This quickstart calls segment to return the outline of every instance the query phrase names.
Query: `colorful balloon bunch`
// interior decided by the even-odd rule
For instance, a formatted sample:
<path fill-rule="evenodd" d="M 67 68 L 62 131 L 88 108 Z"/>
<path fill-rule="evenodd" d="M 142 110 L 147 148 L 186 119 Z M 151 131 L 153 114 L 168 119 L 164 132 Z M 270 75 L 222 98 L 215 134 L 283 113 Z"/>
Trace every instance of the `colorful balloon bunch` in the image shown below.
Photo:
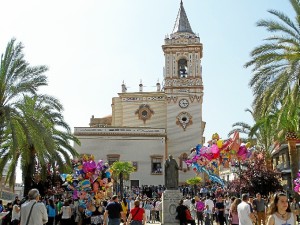
<path fill-rule="evenodd" d="M 300 172 L 299 172 L 297 177 L 294 181 L 294 186 L 295 184 L 294 188 L 294 191 L 298 193 L 299 195 L 300 193 Z"/>
<path fill-rule="evenodd" d="M 109 167 L 108 163 L 104 163 L 102 159 L 97 162 L 95 162 L 93 155 L 83 155 L 80 159 L 75 159 L 72 161 L 73 167 L 73 174 L 60 174 L 61 178 L 65 183 L 63 184 L 67 191 L 72 191 L 74 200 L 78 200 L 83 203 L 87 200 L 91 202 L 92 198 L 98 201 L 106 197 L 107 192 L 112 185 L 111 175 L 111 171 Z"/>
<path fill-rule="evenodd" d="M 224 141 L 218 137 L 220 136 L 216 133 L 212 135 L 212 140 L 208 142 L 210 146 L 204 146 L 198 145 L 190 151 L 191 153 L 186 161 L 187 166 L 191 166 L 196 173 L 207 173 L 210 180 L 218 183 L 223 186 L 224 184 L 221 178 L 217 175 L 220 164 L 221 165 L 226 168 L 229 168 L 230 163 L 233 164 L 237 161 L 243 161 L 249 158 L 252 153 L 252 149 L 250 149 L 250 143 L 242 144 L 239 137 L 239 133 L 235 132 L 232 137 L 225 141 Z"/>

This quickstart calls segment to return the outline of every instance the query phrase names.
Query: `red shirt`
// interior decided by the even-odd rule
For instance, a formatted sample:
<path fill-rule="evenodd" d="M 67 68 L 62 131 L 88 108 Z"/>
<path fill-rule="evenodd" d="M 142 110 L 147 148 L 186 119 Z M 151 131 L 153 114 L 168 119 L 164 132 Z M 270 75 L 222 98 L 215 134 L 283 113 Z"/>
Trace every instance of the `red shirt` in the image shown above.
<path fill-rule="evenodd" d="M 143 215 L 145 212 L 143 208 L 136 207 L 132 209 L 131 210 L 130 212 L 132 216 L 131 219 L 132 220 L 142 221 L 143 219 Z M 136 211 L 139 210 L 138 212 Z"/>

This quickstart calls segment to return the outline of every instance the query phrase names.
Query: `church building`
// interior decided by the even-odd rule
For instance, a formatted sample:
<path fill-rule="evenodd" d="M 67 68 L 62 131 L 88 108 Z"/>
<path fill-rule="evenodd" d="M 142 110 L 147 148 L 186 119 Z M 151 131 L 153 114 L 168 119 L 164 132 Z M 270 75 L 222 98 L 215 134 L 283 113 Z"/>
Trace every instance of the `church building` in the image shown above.
<path fill-rule="evenodd" d="M 74 134 L 81 142 L 81 146 L 74 147 L 81 154 L 93 154 L 96 160 L 101 159 L 111 164 L 115 161 L 131 161 L 136 169 L 130 176 L 129 186 L 154 185 L 164 185 L 164 162 L 171 154 L 181 168 L 179 172 L 179 184 L 183 184 L 188 179 L 195 176 L 195 173 L 187 168 L 184 162 L 190 153 L 191 148 L 204 142 L 203 136 L 205 124 L 202 119 L 203 90 L 201 61 L 203 53 L 203 47 L 199 37 L 193 32 L 181 0 L 179 11 L 172 33 L 166 36 L 162 48 L 165 57 L 164 76 L 163 85 L 157 82 L 155 91 L 149 92 L 143 91 L 143 83 L 139 84 L 139 92 L 127 92 L 126 85 L 122 84 L 122 90 L 117 97 L 112 97 L 112 115 L 104 118 L 91 117 L 89 127 L 74 127 Z"/>

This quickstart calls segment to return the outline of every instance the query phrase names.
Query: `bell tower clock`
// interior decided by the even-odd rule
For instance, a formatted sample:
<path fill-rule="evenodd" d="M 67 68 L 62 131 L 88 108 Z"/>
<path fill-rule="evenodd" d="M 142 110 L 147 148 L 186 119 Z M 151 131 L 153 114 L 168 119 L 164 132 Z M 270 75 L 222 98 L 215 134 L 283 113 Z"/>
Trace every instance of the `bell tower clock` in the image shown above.
<path fill-rule="evenodd" d="M 166 36 L 162 48 L 165 56 L 164 79 L 164 88 L 167 101 L 167 154 L 171 154 L 177 159 L 182 152 L 188 152 L 190 148 L 195 147 L 197 144 L 202 143 L 205 123 L 202 120 L 202 111 L 203 89 L 202 76 L 201 61 L 203 53 L 203 47 L 198 35 L 193 32 L 186 14 L 182 1 L 181 0 L 179 10 L 173 30 L 171 34 Z"/>

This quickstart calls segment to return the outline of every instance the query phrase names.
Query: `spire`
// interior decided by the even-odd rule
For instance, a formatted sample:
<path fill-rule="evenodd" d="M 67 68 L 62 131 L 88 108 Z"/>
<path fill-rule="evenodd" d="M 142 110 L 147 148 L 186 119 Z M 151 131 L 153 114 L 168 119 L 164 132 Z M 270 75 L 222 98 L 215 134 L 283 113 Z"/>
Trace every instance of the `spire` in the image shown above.
<path fill-rule="evenodd" d="M 192 30 L 186 14 L 185 9 L 184 9 L 182 0 L 181 0 L 180 5 L 180 7 L 176 20 L 172 33 L 185 32 L 191 33 L 194 34 L 194 32 Z"/>

